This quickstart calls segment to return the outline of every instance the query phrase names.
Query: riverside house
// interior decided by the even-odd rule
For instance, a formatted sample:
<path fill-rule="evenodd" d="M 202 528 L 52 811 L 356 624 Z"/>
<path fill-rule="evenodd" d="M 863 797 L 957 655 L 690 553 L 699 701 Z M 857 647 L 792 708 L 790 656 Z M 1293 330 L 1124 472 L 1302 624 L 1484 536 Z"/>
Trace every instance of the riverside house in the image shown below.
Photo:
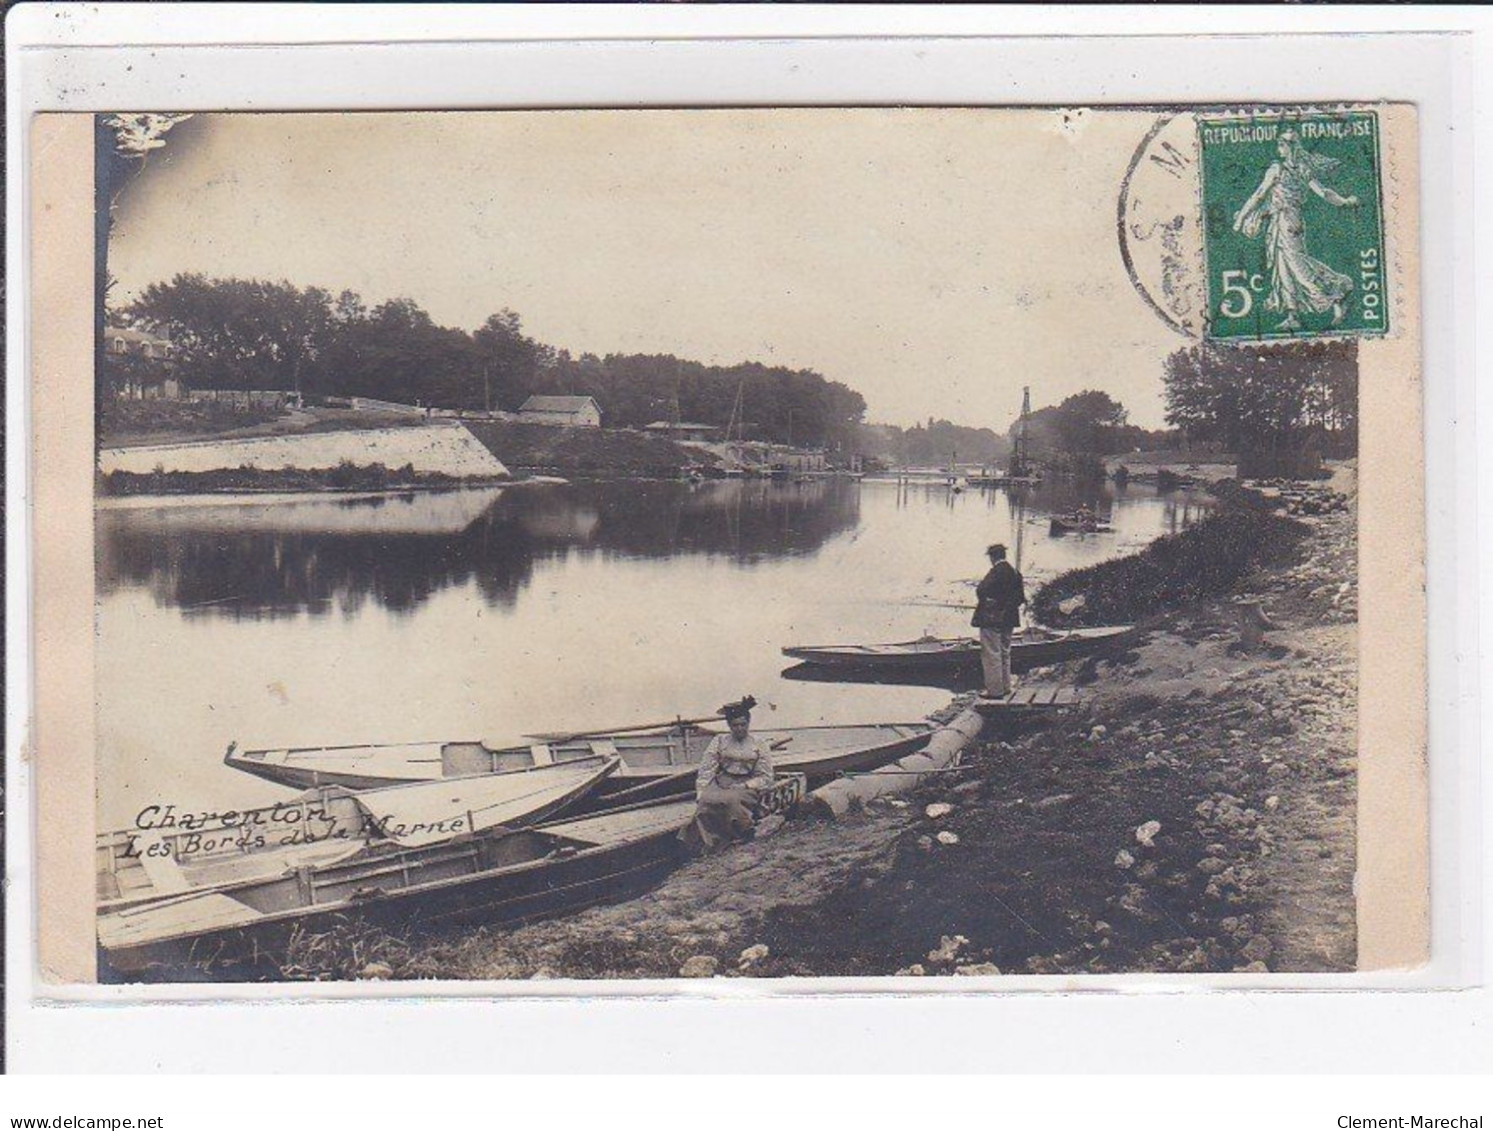
<path fill-rule="evenodd" d="M 532 395 L 521 405 L 517 420 L 521 423 L 533 423 L 571 427 L 586 427 L 599 428 L 601 424 L 601 409 L 597 402 L 590 396 L 551 395 Z"/>
<path fill-rule="evenodd" d="M 174 344 L 166 338 L 138 329 L 110 326 L 105 333 L 105 349 L 113 363 L 111 370 L 118 374 L 115 381 L 115 394 L 128 399 L 146 400 L 165 399 L 170 400 L 181 399 L 185 388 L 175 372 Z"/>

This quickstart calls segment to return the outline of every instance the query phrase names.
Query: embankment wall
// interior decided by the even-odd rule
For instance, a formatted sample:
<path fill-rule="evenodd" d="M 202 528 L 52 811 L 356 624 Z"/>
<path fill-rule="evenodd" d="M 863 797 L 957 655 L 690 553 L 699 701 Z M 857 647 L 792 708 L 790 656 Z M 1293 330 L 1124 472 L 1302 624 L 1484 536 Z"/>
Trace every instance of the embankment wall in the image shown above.
<path fill-rule="evenodd" d="M 158 469 L 168 472 L 208 472 L 249 467 L 264 470 L 317 470 L 334 468 L 345 462 L 363 466 L 377 463 L 393 469 L 409 465 L 418 473 L 439 473 L 462 478 L 499 478 L 509 475 L 507 467 L 460 422 L 440 422 L 421 427 L 355 430 L 185 442 L 125 448 L 104 448 L 100 453 L 100 468 L 105 474 L 121 471 L 147 475 Z"/>

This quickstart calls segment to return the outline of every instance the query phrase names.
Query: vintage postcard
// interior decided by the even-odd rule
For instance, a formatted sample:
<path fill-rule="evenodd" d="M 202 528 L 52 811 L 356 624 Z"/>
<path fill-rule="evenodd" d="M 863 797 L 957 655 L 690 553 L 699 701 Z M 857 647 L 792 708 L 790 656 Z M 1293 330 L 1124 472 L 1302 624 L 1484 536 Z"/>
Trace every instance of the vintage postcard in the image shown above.
<path fill-rule="evenodd" d="M 929 982 L 1000 989 L 1027 975 L 1286 975 L 1415 966 L 1428 953 L 1416 112 L 1405 104 L 1324 105 L 56 115 L 37 120 L 36 215 L 72 234 L 37 236 L 37 395 L 40 855 L 43 970 L 54 982 L 178 983 L 874 978 L 890 992 Z"/>

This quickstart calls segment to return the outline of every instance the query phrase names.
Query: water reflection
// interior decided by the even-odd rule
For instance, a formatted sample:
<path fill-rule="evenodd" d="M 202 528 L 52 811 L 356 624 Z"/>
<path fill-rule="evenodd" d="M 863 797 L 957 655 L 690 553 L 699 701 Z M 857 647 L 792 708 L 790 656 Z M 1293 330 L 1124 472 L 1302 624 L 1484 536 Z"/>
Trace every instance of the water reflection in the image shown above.
<path fill-rule="evenodd" d="M 532 580 L 536 563 L 589 554 L 627 558 L 720 557 L 740 563 L 811 554 L 859 521 L 861 496 L 853 483 L 822 481 L 784 486 L 763 482 L 580 484 L 347 498 L 307 497 L 141 500 L 103 507 L 98 514 L 97 573 L 101 597 L 123 589 L 146 589 L 159 604 L 199 616 L 261 618 L 302 613 L 355 615 L 369 600 L 387 610 L 411 613 L 442 589 L 473 583 L 488 607 L 511 608 Z"/>
<path fill-rule="evenodd" d="M 223 765 L 229 741 L 260 747 L 463 738 L 508 744 L 531 732 L 597 729 L 699 715 L 750 691 L 762 704 L 763 726 L 917 720 L 948 701 L 944 687 L 806 682 L 784 674 L 784 645 L 890 641 L 968 634 L 974 585 L 985 568 L 984 546 L 1003 540 L 1019 555 L 1030 592 L 1052 575 L 1133 551 L 1188 519 L 1202 503 L 1132 485 L 1126 493 L 1047 485 L 1019 494 L 867 482 L 594 483 L 380 497 L 133 500 L 98 510 L 98 798 L 101 827 L 118 827 L 150 803 L 204 809 L 274 803 L 285 791 Z M 1112 521 L 1113 534 L 1049 538 L 1047 513 L 1081 499 Z"/>

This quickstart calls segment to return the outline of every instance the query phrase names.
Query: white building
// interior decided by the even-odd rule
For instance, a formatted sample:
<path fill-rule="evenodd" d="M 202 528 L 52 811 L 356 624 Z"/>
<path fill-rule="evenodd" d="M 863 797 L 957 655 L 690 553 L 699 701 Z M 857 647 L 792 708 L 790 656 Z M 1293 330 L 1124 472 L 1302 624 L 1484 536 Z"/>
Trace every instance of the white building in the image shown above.
<path fill-rule="evenodd" d="M 519 423 L 531 423 L 577 427 L 590 427 L 599 428 L 601 424 L 601 410 L 596 401 L 588 396 L 548 395 L 535 395 L 529 397 L 520 407 L 518 418 Z"/>

